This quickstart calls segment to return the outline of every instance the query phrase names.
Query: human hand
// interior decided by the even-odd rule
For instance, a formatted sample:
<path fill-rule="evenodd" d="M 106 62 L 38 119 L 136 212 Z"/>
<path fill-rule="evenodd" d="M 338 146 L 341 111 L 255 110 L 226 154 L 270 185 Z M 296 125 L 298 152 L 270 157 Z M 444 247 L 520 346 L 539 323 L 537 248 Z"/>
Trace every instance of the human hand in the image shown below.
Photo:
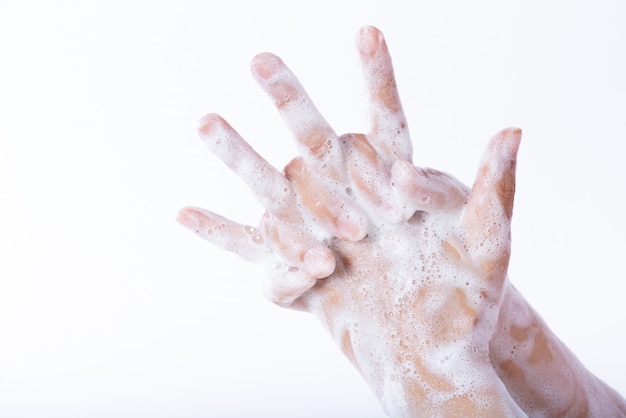
<path fill-rule="evenodd" d="M 506 281 L 510 247 L 510 222 L 513 201 L 515 160 L 521 132 L 513 128 L 498 133 L 490 142 L 471 191 L 451 176 L 435 170 L 415 168 L 411 163 L 411 142 L 396 87 L 391 61 L 382 33 L 373 28 L 364 28 L 359 35 L 359 53 L 364 72 L 368 105 L 368 134 L 337 135 L 316 109 L 300 84 L 279 58 L 269 54 L 259 54 L 252 62 L 252 72 L 273 101 L 300 146 L 301 155 L 289 163 L 282 174 L 269 165 L 220 117 L 210 114 L 201 121 L 200 134 L 211 149 L 251 187 L 267 211 L 257 228 L 245 227 L 203 209 L 187 208 L 180 213 L 179 221 L 214 243 L 245 258 L 268 265 L 269 273 L 265 293 L 272 301 L 284 306 L 294 305 L 317 314 L 377 394 L 388 412 L 396 416 L 411 416 L 417 413 L 449 414 L 463 412 L 464 416 L 495 414 L 516 415 L 521 413 L 489 364 L 488 345 L 493 334 Z"/>

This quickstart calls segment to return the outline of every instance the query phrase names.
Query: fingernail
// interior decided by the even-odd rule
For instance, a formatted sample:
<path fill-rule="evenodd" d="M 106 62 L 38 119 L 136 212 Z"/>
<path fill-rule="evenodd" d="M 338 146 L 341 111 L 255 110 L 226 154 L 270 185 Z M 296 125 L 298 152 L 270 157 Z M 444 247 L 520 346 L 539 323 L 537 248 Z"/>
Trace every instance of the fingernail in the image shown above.
<path fill-rule="evenodd" d="M 517 136 L 521 136 L 522 132 L 523 131 L 519 128 L 516 128 L 512 127 L 507 129 L 507 131 L 512 135 Z"/>
<path fill-rule="evenodd" d="M 277 64 L 280 60 L 279 58 L 270 53 L 260 53 L 253 58 L 251 62 L 251 67 L 253 74 L 262 79 L 265 80 L 269 79 L 276 71 Z"/>
<path fill-rule="evenodd" d="M 214 129 L 216 124 L 221 118 L 219 115 L 212 113 L 204 116 L 198 121 L 198 133 L 202 136 L 208 136 Z"/>
<path fill-rule="evenodd" d="M 366 26 L 361 29 L 360 36 L 360 42 L 359 47 L 362 52 L 368 55 L 372 55 L 378 48 L 382 42 L 382 33 L 372 26 Z"/>

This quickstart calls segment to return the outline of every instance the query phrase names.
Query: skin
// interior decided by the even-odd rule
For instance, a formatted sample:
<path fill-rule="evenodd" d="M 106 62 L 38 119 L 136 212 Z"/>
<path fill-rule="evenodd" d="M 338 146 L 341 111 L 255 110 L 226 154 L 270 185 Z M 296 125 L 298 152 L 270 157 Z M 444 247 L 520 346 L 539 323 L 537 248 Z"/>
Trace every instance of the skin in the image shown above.
<path fill-rule="evenodd" d="M 209 241 L 248 260 L 266 265 L 267 275 L 262 291 L 273 303 L 314 313 L 370 386 L 389 415 L 396 417 L 435 416 L 626 416 L 626 401 L 588 371 L 549 329 L 510 283 L 507 274 L 511 248 L 510 229 L 514 198 L 516 157 L 522 131 L 513 127 L 500 131 L 489 141 L 471 189 L 444 172 L 412 166 L 412 146 L 395 81 L 390 55 L 384 38 L 378 29 L 364 26 L 358 34 L 357 47 L 364 74 L 369 128 L 365 134 L 337 135 L 315 107 L 296 78 L 279 58 L 266 52 L 251 60 L 252 74 L 271 99 L 300 147 L 300 153 L 280 173 L 263 159 L 219 115 L 209 114 L 200 121 L 199 136 L 247 184 L 267 210 L 257 227 L 243 226 L 204 209 L 188 207 L 179 212 L 179 222 Z"/>

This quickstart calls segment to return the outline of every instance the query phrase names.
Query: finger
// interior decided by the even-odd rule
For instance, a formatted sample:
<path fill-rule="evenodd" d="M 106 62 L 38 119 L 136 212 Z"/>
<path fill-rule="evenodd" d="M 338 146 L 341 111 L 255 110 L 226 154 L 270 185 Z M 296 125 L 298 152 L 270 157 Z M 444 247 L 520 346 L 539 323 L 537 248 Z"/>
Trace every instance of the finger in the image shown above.
<path fill-rule="evenodd" d="M 368 121 L 368 137 L 387 159 L 392 160 L 397 158 L 412 161 L 412 146 L 405 117 L 398 92 L 391 59 L 383 34 L 377 29 L 367 25 L 361 29 L 358 36 L 358 49 L 365 80 L 366 90 Z"/>
<path fill-rule="evenodd" d="M 253 58 L 251 65 L 252 72 L 261 86 L 272 99 L 287 126 L 304 150 L 303 155 L 306 159 L 340 160 L 339 148 L 335 146 L 336 134 L 319 112 L 296 77 L 283 62 L 279 57 L 269 53 L 262 53 Z"/>
<path fill-rule="evenodd" d="M 512 215 L 515 187 L 516 158 L 521 138 L 521 130 L 516 128 L 508 128 L 495 135 L 490 142 L 478 170 L 461 222 L 467 237 L 467 241 L 470 245 L 469 251 L 478 260 L 482 262 L 484 269 L 490 274 L 498 274 L 505 273 L 508 266 L 510 251 L 510 223 Z"/>
<path fill-rule="evenodd" d="M 403 160 L 396 160 L 391 170 L 391 180 L 400 199 L 413 213 L 418 210 L 423 211 L 432 211 L 451 210 L 457 208 L 467 200 L 468 189 L 458 181 L 444 173 L 429 169 L 424 169 L 413 166 L 410 162 Z"/>
<path fill-rule="evenodd" d="M 295 301 L 303 294 L 311 288 L 317 283 L 316 279 L 310 276 L 303 271 L 295 269 L 283 264 L 275 264 L 273 265 L 268 265 L 266 269 L 266 273 L 261 286 L 261 290 L 264 296 L 272 302 L 282 307 L 292 307 Z"/>
<path fill-rule="evenodd" d="M 290 209 L 290 201 L 292 193 L 289 181 L 256 152 L 226 121 L 216 114 L 210 114 L 205 116 L 200 120 L 199 135 L 211 150 L 244 181 L 255 194 L 260 203 L 270 212 L 278 216 L 287 216 Z"/>
<path fill-rule="evenodd" d="M 291 269 L 295 271 L 302 270 L 309 276 L 315 279 L 321 279 L 330 276 L 334 271 L 336 262 L 333 252 L 313 238 L 310 233 L 302 229 L 299 225 L 275 219 L 266 214 L 261 221 L 261 229 L 268 242 L 283 261 Z"/>
<path fill-rule="evenodd" d="M 391 184 L 390 170 L 387 165 L 368 141 L 363 134 L 345 134 L 338 139 L 344 150 L 352 183 L 359 197 L 361 207 L 365 206 L 388 221 L 395 223 L 404 220 L 403 208 L 398 206 Z"/>
<path fill-rule="evenodd" d="M 295 158 L 285 168 L 285 175 L 292 183 L 302 203 L 328 232 L 341 239 L 352 241 L 357 241 L 363 238 L 367 232 L 367 221 L 365 216 L 352 205 L 347 197 L 342 197 L 341 193 L 348 195 L 349 191 L 343 186 L 337 185 L 333 189 L 328 183 L 313 172 L 306 166 L 301 158 Z"/>
<path fill-rule="evenodd" d="M 267 270 L 262 290 L 266 298 L 280 306 L 298 309 L 306 309 L 300 304 L 293 304 L 301 295 L 315 285 L 318 279 L 326 278 L 334 272 L 336 263 L 334 254 L 330 249 L 321 245 L 306 232 L 291 223 L 271 218 L 270 214 L 266 214 L 261 221 L 261 229 L 273 251 L 279 256 L 280 262 L 266 264 Z"/>
<path fill-rule="evenodd" d="M 180 224 L 193 231 L 206 240 L 223 249 L 236 254 L 250 261 L 259 262 L 267 259 L 269 255 L 269 248 L 265 242 L 263 237 L 258 229 L 236 223 L 205 209 L 188 207 L 181 210 L 178 215 L 177 220 Z"/>
<path fill-rule="evenodd" d="M 291 305 L 301 295 L 315 285 L 318 279 L 322 279 L 331 275 L 335 271 L 336 261 L 333 252 L 316 241 L 306 232 L 291 223 L 278 220 L 271 219 L 271 215 L 267 214 L 262 219 L 261 228 L 265 237 L 280 261 L 273 263 L 266 263 L 266 279 L 262 286 L 262 292 L 269 300 L 283 307 L 293 307 L 299 309 L 304 308 Z"/>

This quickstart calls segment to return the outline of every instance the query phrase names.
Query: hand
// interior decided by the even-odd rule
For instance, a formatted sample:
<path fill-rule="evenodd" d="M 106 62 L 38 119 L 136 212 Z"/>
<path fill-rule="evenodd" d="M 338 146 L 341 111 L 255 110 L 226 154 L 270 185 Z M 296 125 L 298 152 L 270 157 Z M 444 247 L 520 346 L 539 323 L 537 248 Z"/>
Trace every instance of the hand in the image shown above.
<path fill-rule="evenodd" d="M 489 342 L 494 332 L 505 287 L 510 250 L 510 226 L 514 189 L 515 160 L 521 134 L 517 128 L 501 131 L 490 142 L 471 191 L 451 176 L 435 170 L 415 168 L 411 163 L 411 142 L 396 87 L 390 56 L 381 33 L 373 28 L 362 28 L 357 45 L 365 77 L 368 106 L 368 134 L 337 135 L 316 109 L 300 84 L 280 59 L 270 54 L 259 54 L 252 62 L 252 72 L 273 101 L 300 146 L 301 155 L 289 163 L 282 174 L 268 164 L 219 116 L 209 115 L 201 121 L 200 134 L 212 150 L 248 184 L 267 210 L 258 227 L 245 227 L 203 209 L 189 208 L 181 210 L 179 221 L 214 243 L 245 258 L 266 264 L 269 271 L 265 294 L 277 304 L 305 309 L 317 315 L 393 416 L 448 415 L 461 413 L 465 416 L 523 415 L 494 371 L 489 360 Z"/>

